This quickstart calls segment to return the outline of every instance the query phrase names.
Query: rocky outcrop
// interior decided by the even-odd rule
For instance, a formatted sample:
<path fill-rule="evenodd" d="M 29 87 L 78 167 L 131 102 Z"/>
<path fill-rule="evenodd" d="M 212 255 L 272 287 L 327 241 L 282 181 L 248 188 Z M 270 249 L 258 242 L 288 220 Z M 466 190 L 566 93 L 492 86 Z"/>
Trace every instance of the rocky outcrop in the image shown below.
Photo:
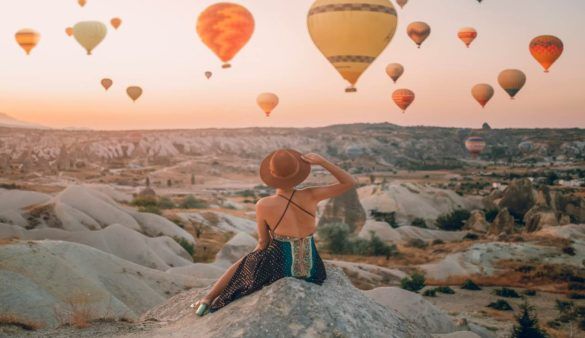
<path fill-rule="evenodd" d="M 319 220 L 319 224 L 336 223 L 343 223 L 348 225 L 351 232 L 358 231 L 361 229 L 365 222 L 366 218 L 366 213 L 360 202 L 356 189 L 354 188 L 340 196 L 330 199 L 325 206 Z"/>
<path fill-rule="evenodd" d="M 379 222 L 372 220 L 368 220 L 358 235 L 360 237 L 366 239 L 370 239 L 370 233 L 372 232 L 385 242 L 400 244 L 404 244 L 414 239 L 430 242 L 434 240 L 440 240 L 444 242 L 450 242 L 462 240 L 468 232 L 466 231 L 448 231 L 422 228 L 413 226 L 402 226 L 397 228 L 393 228 L 385 222 Z"/>
<path fill-rule="evenodd" d="M 510 213 L 511 214 L 517 217 L 522 218 L 526 212 L 536 204 L 537 198 L 537 194 L 532 185 L 531 181 L 525 178 L 523 179 L 519 179 L 513 180 L 505 190 L 502 198 L 499 204 L 500 208 L 507 208 Z"/>
<path fill-rule="evenodd" d="M 431 337 L 430 332 L 427 332 L 413 320 L 410 312 L 401 313 L 395 309 L 378 304 L 352 285 L 340 269 L 328 266 L 328 280 L 321 286 L 292 278 L 284 278 L 215 312 L 200 318 L 195 316 L 189 305 L 202 296 L 205 290 L 193 290 L 182 293 L 170 299 L 162 305 L 147 312 L 142 318 L 146 320 L 155 320 L 172 324 L 144 333 L 143 337 L 180 336 L 215 337 L 394 337 Z"/>
<path fill-rule="evenodd" d="M 473 210 L 470 214 L 470 216 L 465 225 L 464 229 L 479 233 L 485 233 L 489 231 L 489 226 L 490 226 L 485 217 L 485 213 L 481 210 Z"/>
<path fill-rule="evenodd" d="M 559 225 L 555 212 L 549 207 L 545 206 L 541 206 L 535 205 L 525 214 L 524 218 L 525 230 L 528 232 L 534 232 L 546 227 L 555 226 Z"/>
<path fill-rule="evenodd" d="M 571 195 L 563 195 L 558 197 L 557 201 L 558 205 L 558 209 L 565 214 L 568 215 L 573 223 L 585 223 L 585 197 L 581 196 Z"/>
<path fill-rule="evenodd" d="M 507 208 L 504 208 L 499 211 L 496 217 L 493 221 L 489 230 L 489 234 L 499 235 L 500 234 L 510 234 L 514 231 L 515 221 L 513 217 L 510 213 Z"/>

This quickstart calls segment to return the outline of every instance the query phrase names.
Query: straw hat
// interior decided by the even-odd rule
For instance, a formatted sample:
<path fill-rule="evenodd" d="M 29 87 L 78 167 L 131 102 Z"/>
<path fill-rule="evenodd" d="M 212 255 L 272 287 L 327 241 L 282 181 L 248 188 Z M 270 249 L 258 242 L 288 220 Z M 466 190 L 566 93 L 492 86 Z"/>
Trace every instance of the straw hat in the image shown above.
<path fill-rule="evenodd" d="M 301 183 L 309 176 L 311 169 L 311 165 L 300 157 L 303 156 L 297 151 L 290 149 L 279 149 L 268 155 L 261 163 L 259 173 L 263 182 L 269 186 L 276 188 L 289 189 Z"/>

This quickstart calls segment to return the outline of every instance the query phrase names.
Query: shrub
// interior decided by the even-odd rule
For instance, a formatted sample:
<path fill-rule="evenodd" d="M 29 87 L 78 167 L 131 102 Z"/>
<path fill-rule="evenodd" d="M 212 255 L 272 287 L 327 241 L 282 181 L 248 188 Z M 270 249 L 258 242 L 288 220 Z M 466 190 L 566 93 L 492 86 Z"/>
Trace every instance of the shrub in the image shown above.
<path fill-rule="evenodd" d="M 409 247 L 412 247 L 422 249 L 426 248 L 429 245 L 424 240 L 417 238 L 413 238 L 409 240 L 406 245 Z"/>
<path fill-rule="evenodd" d="M 391 256 L 395 256 L 398 252 L 396 246 L 397 245 L 389 245 L 384 242 L 372 231 L 370 234 L 371 235 L 370 240 L 368 244 L 370 249 L 370 255 L 377 256 L 384 256 L 388 258 Z"/>
<path fill-rule="evenodd" d="M 524 295 L 529 296 L 536 296 L 537 293 L 536 290 L 525 290 L 524 293 Z"/>
<path fill-rule="evenodd" d="M 180 206 L 183 209 L 203 209 L 208 207 L 208 205 L 206 201 L 199 199 L 196 198 L 192 195 L 187 195 L 181 203 Z"/>
<path fill-rule="evenodd" d="M 174 240 L 190 254 L 190 256 L 193 256 L 195 251 L 195 249 L 194 245 L 184 238 L 180 237 L 173 237 Z"/>
<path fill-rule="evenodd" d="M 323 249 L 335 254 L 355 254 L 365 256 L 384 256 L 387 258 L 399 254 L 395 245 L 389 245 L 382 241 L 374 232 L 370 232 L 370 239 L 368 240 L 361 238 L 355 238 L 350 235 L 349 226 L 342 223 L 331 223 L 319 227 L 318 230 L 319 237 L 322 241 Z"/>
<path fill-rule="evenodd" d="M 520 298 L 520 295 L 513 289 L 503 287 L 499 289 L 495 289 L 494 292 L 497 296 L 509 298 Z"/>
<path fill-rule="evenodd" d="M 575 250 L 572 246 L 564 246 L 562 250 L 563 253 L 571 256 L 575 256 L 576 255 L 576 251 Z"/>
<path fill-rule="evenodd" d="M 392 227 L 397 229 L 398 225 L 396 221 L 396 212 L 380 212 L 376 210 L 372 210 L 371 209 L 370 214 L 376 221 L 389 223 L 388 224 Z"/>
<path fill-rule="evenodd" d="M 485 217 L 487 222 L 492 223 L 495 219 L 499 211 L 497 208 L 493 208 L 495 209 L 492 209 L 485 211 Z"/>
<path fill-rule="evenodd" d="M 248 189 L 237 192 L 236 194 L 242 197 L 250 197 L 255 198 L 256 196 L 255 192 L 252 190 L 251 190 Z"/>
<path fill-rule="evenodd" d="M 421 218 L 416 218 L 411 222 L 412 226 L 423 228 L 427 228 L 427 225 L 425 219 Z"/>
<path fill-rule="evenodd" d="M 436 239 L 432 241 L 432 245 L 437 245 L 444 244 L 444 241 L 440 239 Z"/>
<path fill-rule="evenodd" d="M 529 306 L 527 302 L 520 305 L 520 314 L 516 316 L 516 320 L 519 325 L 514 325 L 511 338 L 545 338 L 549 336 L 539 327 L 537 317 L 535 311 L 533 307 Z"/>
<path fill-rule="evenodd" d="M 321 240 L 324 249 L 334 254 L 342 254 L 346 252 L 351 249 L 350 244 L 348 239 L 350 234 L 348 225 L 341 223 L 331 223 L 318 227 L 318 235 Z"/>
<path fill-rule="evenodd" d="M 425 287 L 425 279 L 424 275 L 419 273 L 414 273 L 410 278 L 406 277 L 401 280 L 401 288 L 405 289 L 406 290 L 414 292 L 418 292 L 420 290 Z"/>
<path fill-rule="evenodd" d="M 451 287 L 447 286 L 438 286 L 440 287 L 436 287 L 435 290 L 440 293 L 447 294 L 455 294 L 455 292 Z"/>
<path fill-rule="evenodd" d="M 138 207 L 142 207 L 157 206 L 157 202 L 156 197 L 152 196 L 137 196 L 129 203 L 132 205 Z"/>
<path fill-rule="evenodd" d="M 436 297 L 436 290 L 434 289 L 428 289 L 423 292 L 423 296 L 430 297 Z"/>
<path fill-rule="evenodd" d="M 158 207 L 161 209 L 170 209 L 175 208 L 175 204 L 174 203 L 170 198 L 166 197 L 161 197 L 158 202 Z"/>
<path fill-rule="evenodd" d="M 468 280 L 465 280 L 461 287 L 461 289 L 470 290 L 474 291 L 481 290 L 481 288 L 470 279 L 466 279 Z"/>
<path fill-rule="evenodd" d="M 468 233 L 462 238 L 465 240 L 478 240 L 479 238 L 480 237 L 476 234 L 471 232 L 469 233 Z"/>
<path fill-rule="evenodd" d="M 147 206 L 143 206 L 139 207 L 138 211 L 141 212 L 146 213 L 150 213 L 159 215 L 163 214 L 157 205 L 149 205 Z"/>
<path fill-rule="evenodd" d="M 437 218 L 435 222 L 436 226 L 442 230 L 455 231 L 461 230 L 470 216 L 470 212 L 464 209 L 457 209 L 450 213 L 442 215 Z"/>
<path fill-rule="evenodd" d="M 512 308 L 508 302 L 504 300 L 498 300 L 495 302 L 493 302 L 486 306 L 492 308 L 499 311 L 512 311 Z"/>
<path fill-rule="evenodd" d="M 585 294 L 574 293 L 570 293 L 569 295 L 568 293 L 568 298 L 571 299 L 576 300 L 585 299 Z"/>

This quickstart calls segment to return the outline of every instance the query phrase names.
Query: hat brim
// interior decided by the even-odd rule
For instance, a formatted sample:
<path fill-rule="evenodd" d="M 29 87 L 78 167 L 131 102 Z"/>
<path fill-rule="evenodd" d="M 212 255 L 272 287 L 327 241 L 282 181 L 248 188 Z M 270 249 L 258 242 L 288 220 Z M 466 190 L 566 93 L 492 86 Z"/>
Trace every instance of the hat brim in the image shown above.
<path fill-rule="evenodd" d="M 297 160 L 299 164 L 299 172 L 292 177 L 284 179 L 276 177 L 271 173 L 270 166 L 270 160 L 276 151 L 272 152 L 262 160 L 259 171 L 260 179 L 267 185 L 276 188 L 286 189 L 294 187 L 303 182 L 310 174 L 311 170 L 311 165 L 301 158 L 302 154 L 297 151 L 290 149 L 285 149 L 293 155 Z"/>

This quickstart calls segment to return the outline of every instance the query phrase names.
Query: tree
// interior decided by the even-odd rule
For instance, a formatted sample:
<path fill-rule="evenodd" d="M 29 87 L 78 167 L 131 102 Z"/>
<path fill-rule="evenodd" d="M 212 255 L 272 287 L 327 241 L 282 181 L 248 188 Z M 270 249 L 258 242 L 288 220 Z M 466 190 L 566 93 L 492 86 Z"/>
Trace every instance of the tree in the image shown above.
<path fill-rule="evenodd" d="M 145 181 L 146 187 L 150 187 L 150 178 L 148 177 L 146 177 L 146 183 Z"/>
<path fill-rule="evenodd" d="M 444 214 L 438 217 L 435 222 L 436 226 L 442 230 L 455 231 L 461 230 L 470 216 L 470 212 L 464 209 L 458 209 L 448 214 Z"/>
<path fill-rule="evenodd" d="M 514 325 L 512 333 L 512 338 L 545 338 L 549 336 L 539 327 L 537 317 L 535 313 L 534 307 L 528 305 L 526 301 L 520 305 L 520 314 L 516 318 L 518 325 Z"/>
<path fill-rule="evenodd" d="M 171 187 L 172 186 L 172 182 L 171 179 L 167 179 L 167 187 Z"/>

